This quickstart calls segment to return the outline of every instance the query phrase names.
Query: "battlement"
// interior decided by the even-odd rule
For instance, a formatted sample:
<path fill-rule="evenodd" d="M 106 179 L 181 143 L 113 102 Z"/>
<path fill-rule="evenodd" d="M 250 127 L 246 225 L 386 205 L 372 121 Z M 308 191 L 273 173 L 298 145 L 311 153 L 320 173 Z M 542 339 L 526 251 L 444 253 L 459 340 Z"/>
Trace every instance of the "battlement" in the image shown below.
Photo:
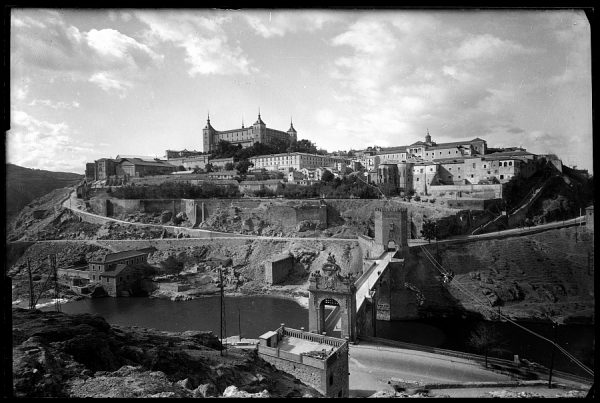
<path fill-rule="evenodd" d="M 401 207 L 379 207 L 375 209 L 375 212 L 384 213 L 397 213 L 406 212 L 408 211 L 407 208 Z"/>

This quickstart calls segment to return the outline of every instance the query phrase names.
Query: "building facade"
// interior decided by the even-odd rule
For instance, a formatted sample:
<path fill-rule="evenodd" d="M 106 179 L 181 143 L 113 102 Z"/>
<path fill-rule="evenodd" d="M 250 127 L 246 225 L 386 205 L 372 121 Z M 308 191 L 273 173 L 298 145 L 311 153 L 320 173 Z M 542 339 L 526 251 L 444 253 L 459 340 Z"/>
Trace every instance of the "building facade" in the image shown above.
<path fill-rule="evenodd" d="M 254 169 L 262 169 L 289 172 L 290 169 L 299 171 L 305 168 L 311 169 L 323 167 L 335 167 L 337 163 L 349 164 L 349 160 L 343 158 L 324 155 L 295 152 L 291 153 L 274 154 L 251 157 L 249 161 L 254 164 Z"/>
<path fill-rule="evenodd" d="M 177 167 L 182 166 L 187 170 L 192 170 L 198 168 L 203 170 L 208 162 L 209 164 L 209 157 L 206 153 L 202 155 L 189 156 L 177 157 L 170 157 L 172 158 L 167 157 L 167 162 Z M 169 151 L 166 152 L 169 153 Z"/>
<path fill-rule="evenodd" d="M 175 171 L 177 167 L 167 162 L 159 160 L 147 161 L 149 160 L 143 160 L 139 158 L 123 158 L 116 165 L 116 175 L 120 176 L 139 177 L 158 175 L 164 175 L 169 174 Z"/>
<path fill-rule="evenodd" d="M 291 121 L 290 126 L 287 132 L 268 128 L 261 118 L 259 112 L 257 121 L 252 126 L 246 127 L 242 124 L 242 128 L 223 131 L 218 131 L 211 126 L 210 119 L 208 116 L 206 127 L 203 130 L 203 148 L 204 152 L 211 152 L 215 150 L 220 140 L 224 140 L 236 145 L 240 145 L 244 148 L 251 147 L 254 143 L 271 144 L 277 140 L 281 140 L 289 144 L 297 140 L 297 133 Z"/>

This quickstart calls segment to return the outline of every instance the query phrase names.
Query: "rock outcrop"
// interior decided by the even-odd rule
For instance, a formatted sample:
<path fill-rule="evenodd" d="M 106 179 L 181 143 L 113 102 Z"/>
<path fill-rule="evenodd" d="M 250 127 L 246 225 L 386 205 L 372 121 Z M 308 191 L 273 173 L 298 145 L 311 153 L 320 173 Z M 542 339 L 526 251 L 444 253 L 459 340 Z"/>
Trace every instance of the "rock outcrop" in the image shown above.
<path fill-rule="evenodd" d="M 320 396 L 319 392 L 301 383 L 290 375 L 279 371 L 258 357 L 256 353 L 239 350 L 228 350 L 222 357 L 220 341 L 210 332 L 191 331 L 181 332 L 167 332 L 134 327 L 111 326 L 100 316 L 91 314 L 69 315 L 63 313 L 15 308 L 13 312 L 13 365 L 15 397 L 202 397 L 221 396 L 226 392 L 238 395 L 261 397 L 283 397 Z"/>

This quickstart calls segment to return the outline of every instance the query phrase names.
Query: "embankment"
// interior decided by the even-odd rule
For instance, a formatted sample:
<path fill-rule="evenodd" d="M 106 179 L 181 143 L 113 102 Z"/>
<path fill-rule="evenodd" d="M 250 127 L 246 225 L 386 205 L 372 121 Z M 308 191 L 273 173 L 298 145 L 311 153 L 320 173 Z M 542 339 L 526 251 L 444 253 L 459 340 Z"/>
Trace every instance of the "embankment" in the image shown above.
<path fill-rule="evenodd" d="M 480 241 L 456 244 L 430 244 L 425 246 L 444 270 L 451 270 L 454 274 L 453 281 L 444 285 L 442 274 L 426 256 L 419 246 L 412 248 L 407 258 L 405 280 L 415 285 L 425 297 L 424 303 L 419 306 L 414 298 L 410 301 L 413 315 L 424 316 L 441 311 L 447 313 L 459 311 L 478 312 L 490 319 L 496 319 L 495 311 L 513 318 L 528 319 L 555 320 L 576 323 L 589 323 L 593 321 L 595 303 L 594 299 L 593 234 L 575 227 L 544 231 L 537 234 L 511 238 Z"/>

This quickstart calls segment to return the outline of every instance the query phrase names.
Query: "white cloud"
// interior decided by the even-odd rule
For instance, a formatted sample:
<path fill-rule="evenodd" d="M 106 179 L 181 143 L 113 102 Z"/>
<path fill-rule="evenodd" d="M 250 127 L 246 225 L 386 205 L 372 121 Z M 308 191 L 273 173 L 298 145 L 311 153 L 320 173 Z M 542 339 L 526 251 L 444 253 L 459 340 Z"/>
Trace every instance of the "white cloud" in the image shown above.
<path fill-rule="evenodd" d="M 131 84 L 144 78 L 146 67 L 159 65 L 164 58 L 147 45 L 114 29 L 92 29 L 88 31 L 81 31 L 76 26 L 66 23 L 61 13 L 54 11 L 34 10 L 20 11 L 13 16 L 15 28 L 11 37 L 12 65 L 22 70 L 42 69 L 52 83 L 55 78 L 90 81 L 102 85 L 101 88 L 106 89 L 106 81 L 101 77 L 120 77 L 119 81 Z M 132 85 L 120 85 L 121 89 L 128 88 Z"/>
<path fill-rule="evenodd" d="M 325 13 L 318 11 L 305 11 L 301 12 L 295 11 L 272 11 L 267 10 L 255 12 L 244 12 L 244 17 L 247 23 L 254 29 L 257 34 L 267 38 L 277 36 L 282 37 L 288 33 L 307 32 L 313 32 L 322 29 L 325 25 L 339 21 L 340 19 L 338 15 L 330 13 Z"/>
<path fill-rule="evenodd" d="M 462 59 L 496 58 L 505 58 L 511 55 L 522 54 L 527 54 L 534 53 L 535 50 L 527 48 L 519 44 L 509 40 L 504 40 L 489 34 L 482 34 L 484 35 L 471 36 L 464 40 L 456 51 L 457 58 Z"/>
<path fill-rule="evenodd" d="M 112 90 L 116 90 L 120 95 L 120 97 L 125 97 L 127 90 L 133 86 L 131 82 L 117 77 L 109 72 L 99 72 L 94 74 L 90 77 L 89 81 L 97 85 L 104 90 L 108 92 Z"/>
<path fill-rule="evenodd" d="M 53 109 L 72 109 L 80 107 L 80 102 L 76 101 L 69 102 L 59 101 L 58 102 L 47 99 L 34 99 L 27 105 L 32 106 L 36 106 L 40 105 L 49 107 Z"/>
<path fill-rule="evenodd" d="M 218 13 L 210 13 L 205 16 L 184 12 L 153 12 L 141 11 L 135 13 L 136 17 L 150 27 L 146 32 L 146 37 L 153 42 L 171 42 L 176 46 L 184 49 L 186 53 L 185 61 L 190 65 L 188 72 L 192 77 L 198 74 L 204 75 L 211 74 L 248 74 L 257 72 L 258 70 L 240 48 L 229 43 L 228 38 L 222 26 L 230 18 Z"/>
<path fill-rule="evenodd" d="M 85 34 L 88 45 L 95 50 L 101 55 L 105 57 L 113 57 L 119 59 L 127 59 L 131 64 L 135 64 L 139 67 L 143 67 L 153 62 L 158 62 L 162 60 L 163 56 L 157 54 L 148 46 L 137 41 L 136 40 L 113 29 L 105 29 L 99 30 L 93 29 Z"/>
<path fill-rule="evenodd" d="M 71 137 L 72 130 L 65 122 L 55 123 L 39 120 L 23 111 L 12 111 L 11 118 L 11 128 L 7 134 L 7 161 L 22 166 L 33 168 L 57 171 L 81 172 L 85 166 L 86 157 L 95 151 L 89 146 L 82 145 Z"/>

